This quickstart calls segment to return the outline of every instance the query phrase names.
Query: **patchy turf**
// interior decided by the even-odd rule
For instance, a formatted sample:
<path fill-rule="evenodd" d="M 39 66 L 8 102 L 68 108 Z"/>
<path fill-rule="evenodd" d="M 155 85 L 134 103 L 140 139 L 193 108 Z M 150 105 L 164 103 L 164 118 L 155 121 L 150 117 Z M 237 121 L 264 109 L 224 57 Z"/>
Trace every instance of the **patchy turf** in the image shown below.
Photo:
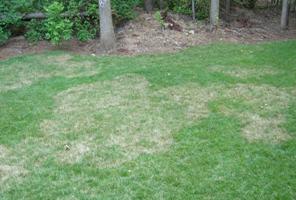
<path fill-rule="evenodd" d="M 254 45 L 216 44 L 194 48 L 175 54 L 128 57 L 93 57 L 73 55 L 62 52 L 50 52 L 38 55 L 25 56 L 0 62 L 0 199 L 185 199 L 253 199 L 259 197 L 263 199 L 296 199 L 295 145 L 296 117 L 296 41 L 288 41 Z"/>

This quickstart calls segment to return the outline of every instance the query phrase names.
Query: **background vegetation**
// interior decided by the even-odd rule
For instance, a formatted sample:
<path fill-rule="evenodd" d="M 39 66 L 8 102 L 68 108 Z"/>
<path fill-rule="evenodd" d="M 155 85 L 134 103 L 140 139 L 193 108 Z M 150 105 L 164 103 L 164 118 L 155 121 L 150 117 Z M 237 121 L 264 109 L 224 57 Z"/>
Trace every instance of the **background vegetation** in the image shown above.
<path fill-rule="evenodd" d="M 70 39 L 71 37 L 75 37 L 81 41 L 86 41 L 93 38 L 97 35 L 99 29 L 98 8 L 98 0 L 2 0 L 0 4 L 0 45 L 5 43 L 5 42 L 10 36 L 24 34 L 29 41 L 34 42 L 41 40 L 47 39 L 56 44 L 65 39 Z M 136 14 L 134 10 L 135 6 L 142 6 L 143 2 L 142 0 L 112 0 L 113 19 L 116 26 L 117 25 L 124 21 L 134 18 Z M 172 0 L 168 1 L 165 1 L 165 8 L 171 11 L 182 14 L 190 15 L 192 11 L 191 5 L 192 1 L 190 0 Z M 196 11 L 198 19 L 204 19 L 208 17 L 210 0 L 196 0 Z M 22 20 L 22 17 L 26 14 L 36 12 L 40 12 L 49 17 L 47 20 L 40 19 L 26 20 Z M 239 3 L 249 8 L 253 8 L 257 0 L 236 0 L 235 3 Z M 66 14 L 62 17 L 57 15 L 62 13 Z"/>

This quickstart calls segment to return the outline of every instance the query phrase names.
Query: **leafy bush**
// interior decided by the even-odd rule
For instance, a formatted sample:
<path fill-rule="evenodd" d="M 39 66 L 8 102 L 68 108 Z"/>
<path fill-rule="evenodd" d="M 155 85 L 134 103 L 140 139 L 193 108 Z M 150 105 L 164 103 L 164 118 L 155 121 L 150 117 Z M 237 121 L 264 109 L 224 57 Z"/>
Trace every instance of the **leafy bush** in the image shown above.
<path fill-rule="evenodd" d="M 190 0 L 171 0 L 168 5 L 170 9 L 177 13 L 188 15 L 191 15 L 192 11 L 192 4 L 191 6 L 192 1 Z M 200 19 L 204 19 L 208 17 L 209 15 L 210 0 L 195 0 L 196 10 L 197 18 Z"/>
<path fill-rule="evenodd" d="M 247 8 L 251 9 L 255 8 L 257 1 L 258 0 L 236 0 L 235 3 L 236 3 Z"/>
<path fill-rule="evenodd" d="M 8 40 L 10 33 L 2 28 L 1 26 L 0 29 L 0 45 L 2 45 Z"/>
<path fill-rule="evenodd" d="M 154 15 L 155 20 L 160 24 L 161 28 L 164 28 L 165 26 L 165 22 L 162 16 L 160 11 L 157 11 Z"/>
<path fill-rule="evenodd" d="M 64 10 L 64 8 L 63 4 L 58 2 L 55 2 L 49 6 L 45 9 L 48 17 L 46 21 L 45 20 L 46 35 L 46 39 L 49 39 L 54 45 L 58 45 L 63 40 L 67 40 L 71 39 L 72 35 L 72 29 L 73 23 L 68 19 L 63 18 L 62 14 Z"/>
<path fill-rule="evenodd" d="M 84 22 L 77 23 L 76 27 L 77 29 L 77 35 L 76 35 L 78 40 L 83 41 L 87 41 L 94 38 L 96 34 L 97 29 L 90 24 L 90 23 L 86 21 Z"/>
<path fill-rule="evenodd" d="M 20 15 L 19 14 L 16 10 L 17 7 L 15 5 L 16 0 L 10 0 L 12 1 L 5 0 L 1 0 L 0 7 L 0 44 L 4 44 L 11 34 L 11 32 L 10 30 L 12 26 L 17 26 L 20 19 Z"/>
<path fill-rule="evenodd" d="M 27 33 L 26 31 L 25 36 L 30 42 L 36 42 L 45 39 L 45 29 L 44 22 L 33 19 L 34 20 L 32 20 L 26 24 Z"/>
<path fill-rule="evenodd" d="M 142 0 L 111 0 L 112 8 L 114 16 L 114 20 L 115 24 L 125 20 L 129 20 L 134 18 L 135 16 L 134 7 L 140 5 L 138 4 L 142 3 Z"/>

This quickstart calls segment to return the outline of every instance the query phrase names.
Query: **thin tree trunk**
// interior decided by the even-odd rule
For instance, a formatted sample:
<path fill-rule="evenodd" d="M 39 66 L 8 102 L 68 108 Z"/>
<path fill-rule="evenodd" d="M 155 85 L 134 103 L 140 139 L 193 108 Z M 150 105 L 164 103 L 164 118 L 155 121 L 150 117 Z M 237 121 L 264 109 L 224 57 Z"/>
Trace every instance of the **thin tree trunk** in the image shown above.
<path fill-rule="evenodd" d="M 210 20 L 211 28 L 213 28 L 218 25 L 219 19 L 219 0 L 211 0 L 210 16 Z"/>
<path fill-rule="evenodd" d="M 283 0 L 282 8 L 281 21 L 281 28 L 283 29 L 287 29 L 288 27 L 289 10 L 289 0 Z"/>
<path fill-rule="evenodd" d="M 226 0 L 225 5 L 226 3 L 226 11 L 227 15 L 229 15 L 231 10 L 231 0 Z"/>
<path fill-rule="evenodd" d="M 164 9 L 164 0 L 159 0 L 159 6 L 161 10 Z"/>
<path fill-rule="evenodd" d="M 153 9 L 153 0 L 144 0 L 145 8 L 145 9 L 148 13 L 152 11 Z"/>
<path fill-rule="evenodd" d="M 231 0 L 225 0 L 225 4 L 226 16 L 226 21 L 230 22 L 228 21 L 230 21 L 230 16 L 231 12 L 230 14 L 231 10 Z"/>
<path fill-rule="evenodd" d="M 99 4 L 100 24 L 100 41 L 102 46 L 104 50 L 110 50 L 114 48 L 116 44 L 115 40 L 115 36 L 113 24 L 112 19 L 112 13 L 110 0 L 99 0 Z"/>
<path fill-rule="evenodd" d="M 195 0 L 192 0 L 192 18 L 195 22 L 196 18 L 196 13 L 195 10 L 196 12 L 195 7 Z"/>

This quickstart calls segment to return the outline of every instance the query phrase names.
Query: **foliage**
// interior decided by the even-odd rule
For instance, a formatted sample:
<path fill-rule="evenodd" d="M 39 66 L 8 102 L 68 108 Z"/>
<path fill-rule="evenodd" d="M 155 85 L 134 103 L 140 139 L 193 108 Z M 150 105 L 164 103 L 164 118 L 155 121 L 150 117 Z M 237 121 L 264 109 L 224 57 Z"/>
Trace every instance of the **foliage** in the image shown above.
<path fill-rule="evenodd" d="M 13 25 L 17 25 L 20 19 L 20 15 L 17 11 L 16 0 L 8 1 L 9 0 L 4 0 L 4 1 L 0 3 L 0 45 L 3 44 L 4 44 L 11 34 L 10 27 Z"/>
<path fill-rule="evenodd" d="M 191 6 L 192 1 L 190 0 L 171 0 L 173 1 L 169 1 L 169 8 L 175 12 L 187 15 L 191 15 L 192 11 L 192 4 Z M 204 19 L 208 17 L 209 15 L 209 11 L 210 1 L 208 0 L 195 0 L 196 12 L 198 20 L 199 19 Z"/>
<path fill-rule="evenodd" d="M 78 40 L 83 41 L 87 41 L 94 38 L 96 34 L 97 30 L 95 26 L 94 28 L 88 21 L 84 21 L 84 22 L 77 23 L 76 25 L 77 31 L 77 35 L 76 35 Z"/>
<path fill-rule="evenodd" d="M 154 17 L 156 21 L 160 24 L 161 28 L 164 28 L 165 26 L 165 22 L 162 16 L 160 11 L 156 11 L 158 12 L 155 12 Z"/>
<path fill-rule="evenodd" d="M 236 0 L 235 3 L 237 3 L 237 4 L 247 8 L 251 9 L 255 8 L 257 1 L 258 0 Z"/>
<path fill-rule="evenodd" d="M 26 28 L 27 30 L 25 34 L 25 38 L 26 37 L 28 41 L 32 42 L 36 42 L 45 39 L 45 26 L 43 21 L 32 19 L 34 20 L 32 20 L 26 24 Z"/>
<path fill-rule="evenodd" d="M 6 30 L 1 27 L 0 28 L 0 45 L 4 44 L 6 41 L 7 40 L 8 40 L 10 33 L 6 31 Z"/>
<path fill-rule="evenodd" d="M 63 40 L 67 40 L 71 39 L 72 35 L 72 29 L 73 23 L 68 19 L 63 18 L 62 14 L 64 10 L 64 8 L 63 4 L 58 2 L 55 2 L 45 9 L 48 17 L 46 21 L 45 20 L 46 34 L 46 39 L 49 39 L 53 44 L 58 45 Z"/>
<path fill-rule="evenodd" d="M 114 13 L 114 18 L 115 24 L 119 23 L 125 20 L 133 19 L 135 16 L 134 7 L 138 5 L 143 1 L 141 0 L 111 0 L 113 15 Z"/>

